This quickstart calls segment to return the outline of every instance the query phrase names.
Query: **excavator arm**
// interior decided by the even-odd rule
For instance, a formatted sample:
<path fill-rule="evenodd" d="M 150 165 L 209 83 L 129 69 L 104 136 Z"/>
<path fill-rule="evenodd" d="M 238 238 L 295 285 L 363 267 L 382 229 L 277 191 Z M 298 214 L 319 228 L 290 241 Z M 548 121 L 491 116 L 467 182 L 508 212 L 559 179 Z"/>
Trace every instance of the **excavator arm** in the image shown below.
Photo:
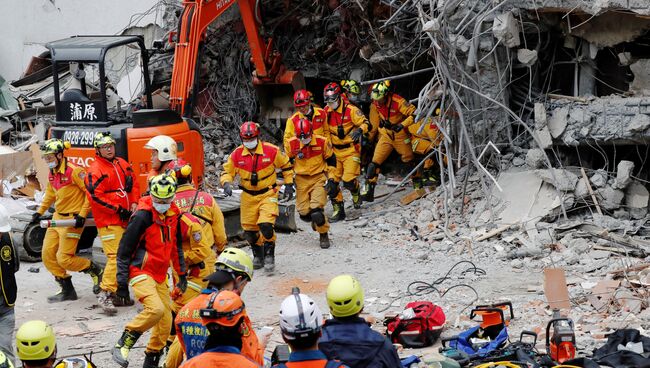
<path fill-rule="evenodd" d="M 170 40 L 175 35 L 175 52 L 170 97 L 170 106 L 183 116 L 188 117 L 192 114 L 192 102 L 196 97 L 196 88 L 198 84 L 198 63 L 201 46 L 205 37 L 208 26 L 237 1 L 249 44 L 255 69 L 252 78 L 254 85 L 277 84 L 293 85 L 294 89 L 304 88 L 304 79 L 300 72 L 288 71 L 282 62 L 282 56 L 278 51 L 273 49 L 272 38 L 267 44 L 261 36 L 255 14 L 255 0 L 183 0 L 184 8 L 179 20 L 178 31 L 170 36 Z"/>

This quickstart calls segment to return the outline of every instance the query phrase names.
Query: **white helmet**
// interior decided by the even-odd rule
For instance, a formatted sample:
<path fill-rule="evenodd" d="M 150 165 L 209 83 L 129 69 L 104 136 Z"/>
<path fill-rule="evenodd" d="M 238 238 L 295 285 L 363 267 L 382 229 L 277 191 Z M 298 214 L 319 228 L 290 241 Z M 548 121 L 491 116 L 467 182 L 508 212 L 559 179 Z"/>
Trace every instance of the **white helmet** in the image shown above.
<path fill-rule="evenodd" d="M 0 205 L 0 232 L 10 232 L 11 230 L 11 226 L 9 220 L 8 212 L 5 208 L 4 206 Z"/>
<path fill-rule="evenodd" d="M 298 338 L 307 337 L 320 332 L 323 321 L 323 317 L 321 311 L 312 298 L 305 294 L 301 294 L 298 288 L 294 287 L 291 295 L 282 302 L 280 314 L 280 327 L 284 338 L 288 340 L 294 340 Z"/>
<path fill-rule="evenodd" d="M 159 135 L 152 138 L 145 144 L 144 148 L 158 151 L 158 159 L 161 161 L 169 161 L 177 159 L 177 144 L 174 139 L 168 136 L 164 135 Z"/>

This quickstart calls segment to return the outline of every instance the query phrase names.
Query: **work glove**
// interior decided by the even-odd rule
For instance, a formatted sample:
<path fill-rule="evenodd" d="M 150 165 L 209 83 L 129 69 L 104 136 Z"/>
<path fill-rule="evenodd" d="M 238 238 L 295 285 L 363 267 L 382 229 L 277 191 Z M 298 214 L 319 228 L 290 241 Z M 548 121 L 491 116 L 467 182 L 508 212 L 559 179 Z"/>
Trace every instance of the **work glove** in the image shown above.
<path fill-rule="evenodd" d="M 332 178 L 328 179 L 325 185 L 325 188 L 327 192 L 329 197 L 333 198 L 337 193 L 338 186 L 336 182 L 332 179 L 330 179 Z"/>
<path fill-rule="evenodd" d="M 284 194 L 284 198 L 285 200 L 289 200 L 293 199 L 294 193 L 295 192 L 294 185 L 292 184 L 285 184 Z"/>
<path fill-rule="evenodd" d="M 176 283 L 176 288 L 180 289 L 183 294 L 186 290 L 188 285 L 188 283 L 186 275 L 179 275 L 179 280 L 177 284 Z"/>
<path fill-rule="evenodd" d="M 32 216 L 31 223 L 35 223 L 39 222 L 42 216 L 42 215 L 37 212 L 35 212 Z"/>
<path fill-rule="evenodd" d="M 120 206 L 117 211 L 117 213 L 119 216 L 120 220 L 124 221 L 128 221 L 130 218 L 132 214 L 132 212 Z"/>
<path fill-rule="evenodd" d="M 227 196 L 232 196 L 232 185 L 230 182 L 226 182 L 225 184 L 224 182 L 223 188 L 224 194 Z"/>
<path fill-rule="evenodd" d="M 371 145 L 372 145 L 368 134 L 364 134 L 362 137 L 361 142 L 361 146 L 363 149 L 367 149 L 371 147 Z"/>
<path fill-rule="evenodd" d="M 400 123 L 397 124 L 392 127 L 393 132 L 394 131 L 395 132 L 399 132 L 403 130 L 404 128 L 404 126 Z"/>
<path fill-rule="evenodd" d="M 379 128 L 388 128 L 392 125 L 391 124 L 389 121 L 385 120 L 381 120 L 379 123 Z"/>
<path fill-rule="evenodd" d="M 115 294 L 118 298 L 119 298 L 125 301 L 130 301 L 130 296 L 129 292 L 128 285 L 119 285 L 119 283 Z"/>
<path fill-rule="evenodd" d="M 351 136 L 352 140 L 356 143 L 359 143 L 363 134 L 363 132 L 361 128 L 359 128 L 352 132 Z"/>
<path fill-rule="evenodd" d="M 79 215 L 75 215 L 74 217 L 75 221 L 74 228 L 81 228 L 84 226 L 86 219 L 86 218 Z"/>

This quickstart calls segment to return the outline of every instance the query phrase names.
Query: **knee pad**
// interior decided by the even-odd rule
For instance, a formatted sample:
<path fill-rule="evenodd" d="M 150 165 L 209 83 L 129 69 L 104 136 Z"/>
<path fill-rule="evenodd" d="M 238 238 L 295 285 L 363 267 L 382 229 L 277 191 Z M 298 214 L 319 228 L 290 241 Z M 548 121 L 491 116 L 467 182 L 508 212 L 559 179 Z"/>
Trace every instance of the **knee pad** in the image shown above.
<path fill-rule="evenodd" d="M 344 181 L 343 184 L 344 188 L 352 192 L 357 190 L 358 188 L 358 183 L 356 179 L 349 181 Z"/>
<path fill-rule="evenodd" d="M 258 224 L 260 231 L 260 232 L 264 238 L 268 240 L 273 238 L 274 232 L 274 225 L 270 223 L 262 223 Z"/>
<path fill-rule="evenodd" d="M 366 172 L 366 179 L 372 179 L 376 177 L 377 175 L 377 171 L 378 165 L 373 162 L 371 162 L 368 166 Z"/>
<path fill-rule="evenodd" d="M 325 217 L 323 211 L 324 210 L 319 208 L 317 209 L 312 209 L 310 213 L 311 217 L 311 221 L 318 226 L 321 226 L 325 224 Z"/>
<path fill-rule="evenodd" d="M 245 240 L 249 243 L 249 245 L 253 246 L 257 243 L 258 237 L 258 232 L 254 231 L 246 231 L 244 232 L 244 236 Z"/>
<path fill-rule="evenodd" d="M 299 214 L 299 217 L 302 221 L 307 222 L 311 222 L 312 220 L 311 214 L 309 213 L 305 215 Z"/>

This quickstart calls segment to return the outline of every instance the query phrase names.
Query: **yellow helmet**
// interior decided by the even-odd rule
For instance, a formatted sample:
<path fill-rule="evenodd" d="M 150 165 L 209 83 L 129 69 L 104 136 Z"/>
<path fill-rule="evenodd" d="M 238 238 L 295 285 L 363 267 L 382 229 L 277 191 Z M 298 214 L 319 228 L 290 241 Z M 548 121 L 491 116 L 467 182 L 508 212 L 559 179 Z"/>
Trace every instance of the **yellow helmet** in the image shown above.
<path fill-rule="evenodd" d="M 16 334 L 16 346 L 19 359 L 25 361 L 42 360 L 50 358 L 55 351 L 56 347 L 56 341 L 53 329 L 46 322 L 38 320 L 32 320 L 24 323 L 18 330 Z"/>
<path fill-rule="evenodd" d="M 11 360 L 9 360 L 7 356 L 0 350 L 0 368 L 14 368 L 14 366 Z"/>
<path fill-rule="evenodd" d="M 177 188 L 177 184 L 175 179 L 173 176 L 166 173 L 164 173 L 154 177 L 150 179 L 149 184 L 149 191 L 152 196 L 161 199 L 168 199 L 174 197 Z"/>
<path fill-rule="evenodd" d="M 55 154 L 60 153 L 67 149 L 71 147 L 70 142 L 66 141 L 65 142 L 59 139 L 53 138 L 46 141 L 41 145 L 40 149 L 44 155 L 49 154 Z"/>
<path fill-rule="evenodd" d="M 244 251 L 240 249 L 232 247 L 229 247 L 224 249 L 222 253 L 219 256 L 216 262 L 216 269 L 234 270 L 234 271 L 246 274 L 251 281 L 253 277 L 253 263 L 250 256 Z"/>
<path fill-rule="evenodd" d="M 85 358 L 74 357 L 72 358 L 68 358 L 64 359 L 56 364 L 53 368 L 96 368 L 95 364 Z"/>
<path fill-rule="evenodd" d="M 388 94 L 390 85 L 390 81 L 387 80 L 385 81 L 378 82 L 374 84 L 373 85 L 371 89 L 371 96 L 370 96 L 372 100 L 379 100 L 386 96 Z"/>
<path fill-rule="evenodd" d="M 358 280 L 350 275 L 339 275 L 331 280 L 327 288 L 326 295 L 327 302 L 331 313 L 335 317 L 347 317 L 360 313 L 364 305 L 364 292 Z"/>
<path fill-rule="evenodd" d="M 342 80 L 341 82 L 341 86 L 343 90 L 347 92 L 355 95 L 359 95 L 361 93 L 361 89 L 359 84 L 356 80 L 350 79 L 348 80 Z"/>
<path fill-rule="evenodd" d="M 110 132 L 97 132 L 94 137 L 93 144 L 94 148 L 97 148 L 104 145 L 111 144 L 115 144 L 116 142 L 114 138 L 112 136 Z"/>

